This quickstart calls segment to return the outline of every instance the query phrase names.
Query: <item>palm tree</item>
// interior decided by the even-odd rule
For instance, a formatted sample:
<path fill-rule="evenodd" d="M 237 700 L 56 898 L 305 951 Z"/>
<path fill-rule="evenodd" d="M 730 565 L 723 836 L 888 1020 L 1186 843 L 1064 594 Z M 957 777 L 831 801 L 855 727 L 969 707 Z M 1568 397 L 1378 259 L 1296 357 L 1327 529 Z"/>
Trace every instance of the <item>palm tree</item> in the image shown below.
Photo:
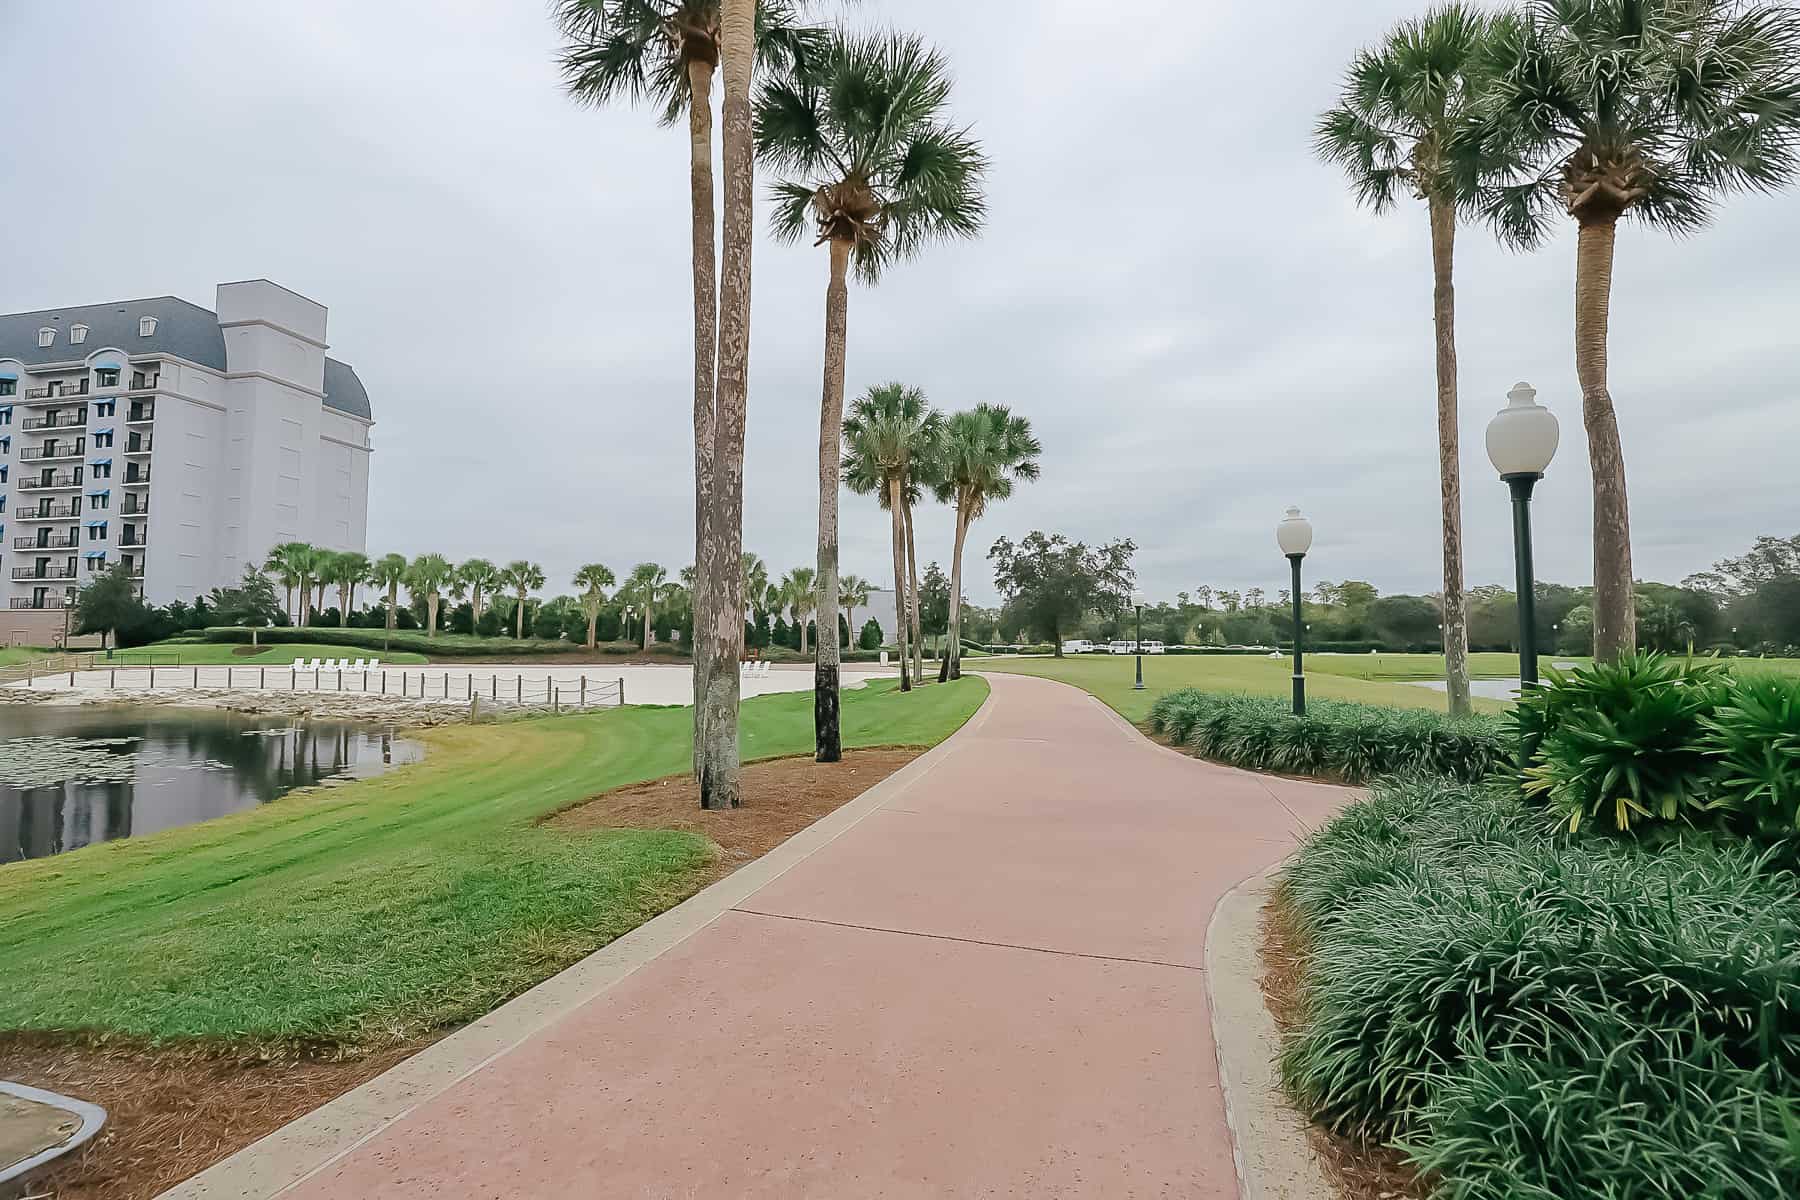
<path fill-rule="evenodd" d="M 472 625 L 479 633 L 478 626 L 488 601 L 504 584 L 499 567 L 484 558 L 472 558 L 460 564 L 457 569 L 458 578 L 469 589 L 472 613 Z"/>
<path fill-rule="evenodd" d="M 860 576 L 852 574 L 842 576 L 840 580 L 840 600 L 846 611 L 846 622 L 849 633 L 850 648 L 856 649 L 859 632 L 853 616 L 857 608 L 866 606 L 869 602 L 869 594 L 872 589 L 871 584 Z"/>
<path fill-rule="evenodd" d="M 293 550 L 293 563 L 298 582 L 299 611 L 295 618 L 295 625 L 303 627 L 308 624 L 311 609 L 313 605 L 314 585 L 321 570 L 325 565 L 325 556 L 330 553 L 308 543 L 291 543 Z"/>
<path fill-rule="evenodd" d="M 647 648 L 651 641 L 653 612 L 663 597 L 667 578 L 666 568 L 654 563 L 641 563 L 635 567 L 619 591 L 619 596 L 641 610 L 643 620 L 643 645 Z"/>
<path fill-rule="evenodd" d="M 386 614 L 385 629 L 389 639 L 394 629 L 399 587 L 409 579 L 409 564 L 403 555 L 391 553 L 381 557 L 370 566 L 369 583 L 386 589 Z"/>
<path fill-rule="evenodd" d="M 949 416 L 937 445 L 935 494 L 940 502 L 955 506 L 956 519 L 949 603 L 949 648 L 940 667 L 940 680 L 960 678 L 960 617 L 963 550 L 969 525 L 982 516 L 990 503 L 1010 497 L 1015 481 L 1035 481 L 1040 475 L 1038 456 L 1042 449 L 1026 418 L 1015 416 L 1004 406 L 981 404 L 974 409 Z"/>
<path fill-rule="evenodd" d="M 1608 379 L 1608 335 L 1616 227 L 1623 217 L 1681 236 L 1708 225 L 1721 196 L 1740 190 L 1772 191 L 1791 181 L 1800 160 L 1800 10 L 1784 5 L 1721 0 L 1532 0 L 1521 11 L 1498 18 L 1491 44 L 1494 78 L 1479 134 L 1463 141 L 1464 174 L 1496 182 L 1482 209 L 1501 240 L 1515 247 L 1534 247 L 1547 239 L 1559 211 L 1577 223 L 1574 349 L 1592 472 L 1594 537 L 1593 652 L 1608 662 L 1635 648 L 1635 611 L 1624 457 Z"/>
<path fill-rule="evenodd" d="M 293 599 L 295 590 L 302 581 L 303 568 L 307 560 L 307 555 L 311 548 L 309 544 L 297 541 L 291 541 L 276 545 L 269 550 L 262 568 L 265 573 L 273 574 L 284 587 L 286 594 L 284 606 L 291 623 L 294 619 Z"/>
<path fill-rule="evenodd" d="M 817 576 L 814 568 L 800 567 L 792 570 L 783 578 L 781 588 L 785 603 L 799 630 L 799 652 L 804 655 L 807 651 L 807 623 L 818 609 L 817 592 Z"/>
<path fill-rule="evenodd" d="M 847 337 L 848 276 L 852 263 L 860 280 L 874 285 L 889 264 L 911 257 L 929 242 L 977 234 L 986 209 L 981 183 L 986 163 L 977 143 L 948 119 L 950 84 L 946 59 L 914 35 L 837 33 L 819 56 L 797 72 L 763 83 L 755 115 L 758 154 L 794 177 L 775 186 L 775 234 L 788 242 L 810 235 L 829 247 L 829 276 L 825 299 L 825 349 L 819 449 L 819 509 L 817 563 L 819 626 L 834 631 L 819 641 L 815 675 L 816 758 L 822 763 L 841 760 L 839 653 L 835 632 L 841 598 L 838 574 L 838 512 Z"/>
<path fill-rule="evenodd" d="M 423 595 L 427 604 L 427 637 L 436 637 L 438 612 L 442 591 L 454 578 L 454 566 L 440 554 L 428 553 L 415 558 L 407 569 L 405 581 L 410 592 L 416 597 Z"/>
<path fill-rule="evenodd" d="M 902 691 L 911 689 L 914 672 L 909 661 L 909 616 L 917 613 L 916 600 L 908 588 L 907 514 L 922 492 L 915 468 L 941 434 L 941 416 L 931 409 L 921 389 L 891 382 L 871 389 L 854 403 L 844 422 L 844 454 L 842 466 L 846 485 L 857 494 L 875 494 L 891 515 L 893 560 Z"/>
<path fill-rule="evenodd" d="M 605 565 L 592 563 L 579 568 L 573 579 L 574 584 L 582 590 L 580 598 L 582 609 L 588 623 L 586 646 L 590 650 L 595 649 L 597 644 L 596 633 L 598 616 L 606 601 L 606 590 L 614 586 L 616 577 Z"/>
<path fill-rule="evenodd" d="M 1348 70 L 1338 105 L 1323 115 L 1316 128 L 1315 147 L 1321 158 L 1344 168 L 1359 201 L 1380 214 L 1391 210 L 1401 189 L 1426 203 L 1430 230 L 1434 285 L 1435 364 L 1443 565 L 1442 626 L 1450 713 L 1460 716 L 1470 712 L 1467 611 L 1463 575 L 1457 361 L 1454 303 L 1454 246 L 1458 212 L 1472 202 L 1450 165 L 1450 147 L 1467 129 L 1482 97 L 1485 75 L 1481 68 L 1490 21 L 1487 15 L 1456 1 L 1395 26 L 1379 45 L 1359 52 Z"/>
<path fill-rule="evenodd" d="M 339 588 L 340 610 L 340 628 L 348 628 L 348 616 L 354 604 L 356 587 L 365 581 L 371 568 L 371 561 L 367 555 L 361 552 L 347 551 L 334 554 L 331 558 L 329 566 L 329 580 Z"/>
<path fill-rule="evenodd" d="M 500 571 L 502 582 L 516 592 L 517 601 L 516 626 L 515 637 L 523 639 L 525 613 L 528 597 L 531 592 L 544 586 L 547 577 L 541 567 L 534 563 L 524 560 L 515 560 Z"/>

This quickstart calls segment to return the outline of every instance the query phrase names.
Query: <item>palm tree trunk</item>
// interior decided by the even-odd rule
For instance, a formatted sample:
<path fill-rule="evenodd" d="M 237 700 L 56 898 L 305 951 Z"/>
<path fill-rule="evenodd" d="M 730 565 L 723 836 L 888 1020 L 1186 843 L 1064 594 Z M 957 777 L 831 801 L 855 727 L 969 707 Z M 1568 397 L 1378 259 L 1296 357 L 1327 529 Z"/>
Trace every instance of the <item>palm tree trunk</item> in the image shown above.
<path fill-rule="evenodd" d="M 434 592 L 428 595 L 428 637 L 435 638 L 437 630 L 437 620 L 439 601 L 438 593 Z"/>
<path fill-rule="evenodd" d="M 284 607 L 291 624 L 293 623 L 293 605 L 294 587 L 290 583 L 286 588 L 285 604 Z"/>
<path fill-rule="evenodd" d="M 1593 611 L 1594 657 L 1608 663 L 1636 647 L 1636 629 L 1625 466 L 1616 417 L 1608 386 L 1608 325 L 1616 227 L 1615 219 L 1581 223 L 1579 230 L 1576 281 L 1575 343 L 1577 375 L 1582 390 L 1584 423 L 1588 440 L 1593 491 L 1594 600 Z"/>
<path fill-rule="evenodd" d="M 1469 679 L 1467 615 L 1464 590 L 1461 518 L 1457 351 L 1455 337 L 1454 256 L 1456 217 L 1453 202 L 1435 197 L 1429 203 L 1434 281 L 1434 314 L 1443 565 L 1443 639 L 1449 712 L 1453 716 L 1467 716 L 1471 710 Z"/>
<path fill-rule="evenodd" d="M 961 638 L 960 628 L 961 570 L 968 524 L 965 504 L 960 502 L 957 506 L 949 605 L 949 620 L 948 679 L 960 679 Z"/>
<path fill-rule="evenodd" d="M 652 625 L 652 614 L 650 605 L 646 603 L 644 612 L 643 629 L 643 646 L 646 650 L 651 643 Z"/>
<path fill-rule="evenodd" d="M 588 620 L 588 630 L 586 642 L 586 648 L 590 650 L 597 649 L 597 621 L 599 613 L 598 606 L 589 613 Z"/>
<path fill-rule="evenodd" d="M 904 524 L 910 591 L 910 627 L 913 656 L 913 672 L 915 681 L 923 683 L 923 651 L 920 594 L 912 511 L 908 502 L 904 511 Z"/>
<path fill-rule="evenodd" d="M 515 636 L 516 640 L 522 640 L 523 634 L 523 620 L 525 608 L 525 596 L 522 591 L 518 598 L 518 606 L 516 614 L 516 629 Z"/>
<path fill-rule="evenodd" d="M 756 0 L 722 0 L 720 44 L 724 79 L 723 118 L 724 205 L 713 463 L 713 489 L 700 564 L 712 564 L 706 620 L 711 629 L 706 670 L 704 715 L 696 717 L 696 732 L 705 745 L 698 782 L 703 809 L 736 808 L 741 802 L 738 708 L 743 635 L 741 574 L 744 440 L 748 386 L 755 173 L 750 92 L 754 62 Z"/>
<path fill-rule="evenodd" d="M 853 242 L 834 238 L 830 243 L 830 270 L 826 301 L 824 378 L 819 437 L 819 506 L 817 560 L 817 605 L 819 632 L 815 665 L 815 758 L 819 763 L 841 762 L 840 693 L 840 652 L 837 635 L 837 617 L 840 605 L 838 500 L 840 488 L 848 299 L 847 272 Z"/>
<path fill-rule="evenodd" d="M 889 484 L 894 580 L 896 644 L 898 649 L 902 691 L 910 691 L 912 687 L 908 654 L 908 615 L 906 609 L 906 560 L 902 485 L 898 475 L 890 477 Z"/>
<path fill-rule="evenodd" d="M 340 628 L 347 628 L 347 621 L 349 610 L 348 588 L 340 585 Z"/>
<path fill-rule="evenodd" d="M 693 643 L 694 731 L 691 767 L 697 779 L 701 774 L 705 740 L 707 680 L 713 664 L 707 648 L 712 634 L 708 619 L 714 577 L 722 568 L 713 557 L 714 544 L 707 531 L 713 515 L 714 463 L 716 432 L 715 378 L 718 326 L 718 286 L 715 235 L 716 221 L 711 98 L 715 65 L 701 57 L 689 63 L 690 200 L 694 318 L 694 432 L 696 547 L 693 595 Z"/>
<path fill-rule="evenodd" d="M 308 624 L 308 611 L 310 607 L 311 589 L 310 577 L 302 572 L 300 579 L 299 589 L 300 601 L 300 613 L 295 623 L 297 627 L 305 628 Z"/>
<path fill-rule="evenodd" d="M 389 585 L 386 619 L 386 630 L 391 634 L 395 627 L 395 616 L 397 601 L 398 581 Z"/>

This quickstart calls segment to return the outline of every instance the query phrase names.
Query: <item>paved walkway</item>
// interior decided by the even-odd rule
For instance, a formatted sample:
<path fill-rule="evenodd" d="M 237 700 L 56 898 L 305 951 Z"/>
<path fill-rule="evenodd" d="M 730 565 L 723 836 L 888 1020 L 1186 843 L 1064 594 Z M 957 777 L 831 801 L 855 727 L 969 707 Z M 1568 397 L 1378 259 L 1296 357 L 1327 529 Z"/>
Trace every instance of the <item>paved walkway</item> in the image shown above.
<path fill-rule="evenodd" d="M 955 738 L 763 861 L 744 870 L 551 983 L 434 1049 L 436 1066 L 396 1089 L 379 1080 L 197 1179 L 184 1196 L 378 1197 L 1236 1197 L 1238 1192 L 1208 1016 L 1203 937 L 1215 904 L 1234 884 L 1276 862 L 1344 799 L 1340 790 L 1211 767 L 1150 744 L 1087 694 L 1039 679 L 997 675 L 989 705 Z"/>

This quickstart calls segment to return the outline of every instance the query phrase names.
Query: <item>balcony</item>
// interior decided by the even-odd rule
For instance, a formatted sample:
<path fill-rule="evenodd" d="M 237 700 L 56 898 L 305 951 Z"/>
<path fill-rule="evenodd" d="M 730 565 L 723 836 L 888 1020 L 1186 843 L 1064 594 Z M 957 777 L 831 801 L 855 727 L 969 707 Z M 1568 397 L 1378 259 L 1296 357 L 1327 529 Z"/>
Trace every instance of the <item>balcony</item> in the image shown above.
<path fill-rule="evenodd" d="M 150 478 L 150 467 L 146 464 L 133 463 L 128 465 L 123 482 L 126 486 L 143 486 L 148 485 Z"/>
<path fill-rule="evenodd" d="M 15 538 L 13 543 L 15 550 L 32 550 L 67 549 L 76 547 L 79 543 L 79 539 L 74 533 L 45 540 L 26 537 Z"/>
<path fill-rule="evenodd" d="M 42 599 L 34 598 L 13 598 L 10 603 L 10 607 L 15 610 L 60 610 L 65 606 L 60 598 L 46 597 Z"/>
<path fill-rule="evenodd" d="M 128 438 L 124 453 L 130 455 L 151 454 L 153 438 L 149 435 L 133 433 Z"/>
<path fill-rule="evenodd" d="M 32 479 L 22 479 L 18 481 L 17 487 L 20 492 L 71 489 L 78 489 L 82 486 L 83 480 L 79 472 L 75 472 Z"/>
<path fill-rule="evenodd" d="M 87 395 L 89 390 L 89 380 L 84 377 L 77 381 L 55 381 L 39 387 L 26 389 L 24 399 L 29 402 L 39 402 L 60 399 L 70 399 Z"/>
<path fill-rule="evenodd" d="M 85 428 L 88 420 L 86 409 L 76 414 L 57 414 L 45 417 L 27 418 L 23 421 L 23 429 L 27 432 L 61 429 Z"/>
<path fill-rule="evenodd" d="M 143 516 L 148 514 L 148 502 L 147 497 L 127 496 L 123 505 L 118 511 L 123 516 Z"/>
<path fill-rule="evenodd" d="M 158 385 L 160 376 L 159 372 L 146 374 L 139 372 L 132 375 L 129 391 L 154 390 Z"/>
<path fill-rule="evenodd" d="M 24 448 L 19 453 L 19 460 L 24 461 L 49 461 L 82 458 L 86 452 L 85 442 L 79 440 L 71 444 L 49 443 L 40 448 Z"/>
<path fill-rule="evenodd" d="M 126 417 L 127 423 L 141 423 L 153 421 L 155 407 L 153 403 L 138 402 L 130 404 Z"/>
<path fill-rule="evenodd" d="M 15 567 L 12 571 L 12 579 L 16 581 L 42 580 L 51 581 L 67 581 L 76 579 L 76 573 L 73 569 L 49 567 L 40 568 L 34 567 Z"/>
<path fill-rule="evenodd" d="M 78 507 L 73 504 L 53 505 L 40 509 L 22 509 L 14 511 L 13 516 L 14 521 L 25 521 L 71 519 L 80 515 Z"/>
<path fill-rule="evenodd" d="M 136 534 L 125 533 L 120 536 L 119 543 L 120 548 L 139 548 L 147 546 L 147 534 L 140 533 Z"/>

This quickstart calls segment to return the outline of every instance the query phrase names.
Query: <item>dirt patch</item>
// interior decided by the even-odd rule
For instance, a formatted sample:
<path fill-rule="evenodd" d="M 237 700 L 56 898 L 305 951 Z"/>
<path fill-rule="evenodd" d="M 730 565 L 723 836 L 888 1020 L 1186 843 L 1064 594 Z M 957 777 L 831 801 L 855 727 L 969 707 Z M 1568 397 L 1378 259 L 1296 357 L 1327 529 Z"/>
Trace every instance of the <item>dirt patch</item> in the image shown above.
<path fill-rule="evenodd" d="M 267 1058 L 256 1053 L 215 1048 L 153 1048 L 121 1043 L 78 1044 L 16 1035 L 0 1035 L 0 1076 L 96 1103 L 108 1111 L 102 1132 L 55 1168 L 32 1177 L 30 1195 L 50 1195 L 60 1200 L 146 1200 L 323 1103 L 376 1076 L 429 1043 L 414 1042 L 344 1059 Z"/>
<path fill-rule="evenodd" d="M 1381 1144 L 1340 1136 L 1312 1124 L 1307 1131 L 1327 1174 L 1344 1200 L 1415 1200 L 1426 1196 L 1429 1190 L 1397 1152 Z M 1293 1036 L 1304 1018 L 1304 972 L 1311 945 L 1303 924 L 1279 886 L 1263 910 L 1261 949 L 1263 972 L 1260 981 L 1264 999 L 1284 1039 Z"/>
<path fill-rule="evenodd" d="M 64 1200 L 146 1200 L 382 1072 L 428 1045 L 436 1038 L 368 1051 L 352 1049 L 310 1057 L 288 1051 L 145 1045 L 123 1041 L 90 1042 L 0 1033 L 0 1076 L 100 1104 L 109 1114 L 102 1132 L 55 1170 L 31 1180 L 35 1191 Z M 744 808 L 729 812 L 702 812 L 692 776 L 677 776 L 603 793 L 545 819 L 546 827 L 573 833 L 605 828 L 679 829 L 702 834 L 721 849 L 712 865 L 691 881 L 695 891 L 743 866 L 880 782 L 924 752 L 920 747 L 848 751 L 840 764 L 821 765 L 804 756 L 750 764 L 743 771 Z"/>
<path fill-rule="evenodd" d="M 753 860 L 888 777 L 924 752 L 915 747 L 847 751 L 839 764 L 818 764 L 809 757 L 782 758 L 747 765 L 742 772 L 743 807 L 726 813 L 700 810 L 698 786 L 690 773 L 610 791 L 548 817 L 544 823 L 549 828 L 570 832 L 615 828 L 677 829 L 697 833 L 710 839 L 722 850 L 703 882 L 709 883 Z"/>

